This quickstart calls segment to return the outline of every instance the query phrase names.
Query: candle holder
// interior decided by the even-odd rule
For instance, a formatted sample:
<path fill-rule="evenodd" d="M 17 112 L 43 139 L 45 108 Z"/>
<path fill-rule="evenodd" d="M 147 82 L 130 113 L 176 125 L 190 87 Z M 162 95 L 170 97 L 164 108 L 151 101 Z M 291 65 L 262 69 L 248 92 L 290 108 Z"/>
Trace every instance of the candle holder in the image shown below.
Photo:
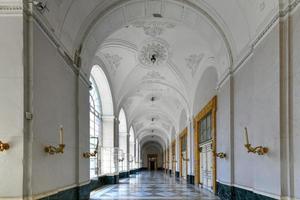
<path fill-rule="evenodd" d="M 50 145 L 46 146 L 44 149 L 45 152 L 51 155 L 57 154 L 59 153 L 63 154 L 64 152 L 65 145 L 63 141 L 64 132 L 63 130 L 63 126 L 61 125 L 59 129 L 59 133 L 60 143 L 58 146 L 58 147 Z"/>
<path fill-rule="evenodd" d="M 222 159 L 226 158 L 226 153 L 222 152 L 218 152 L 220 153 L 215 153 L 215 156 Z"/>
<path fill-rule="evenodd" d="M 248 151 L 248 153 L 252 153 L 256 154 L 261 155 L 267 154 L 269 151 L 270 150 L 266 147 L 261 146 L 253 147 L 252 146 L 249 141 L 247 128 L 245 126 L 245 136 L 246 144 L 244 145 L 245 147 Z"/>
<path fill-rule="evenodd" d="M 56 154 L 61 153 L 63 154 L 64 152 L 65 144 L 59 144 L 58 147 L 52 146 L 53 145 L 46 146 L 44 150 L 45 150 L 45 152 L 51 155 L 52 155 Z"/>
<path fill-rule="evenodd" d="M 1 152 L 9 149 L 10 147 L 8 143 L 3 143 L 1 140 L 0 142 L 0 150 Z"/>
<path fill-rule="evenodd" d="M 92 153 L 88 152 L 84 152 L 83 155 L 84 158 L 96 157 L 97 153 L 97 150 L 96 150 Z"/>
<path fill-rule="evenodd" d="M 96 157 L 98 150 L 99 143 L 99 139 L 97 137 L 97 142 L 96 147 L 94 151 L 95 152 L 89 153 L 91 152 L 84 152 L 83 155 L 84 158 Z"/>

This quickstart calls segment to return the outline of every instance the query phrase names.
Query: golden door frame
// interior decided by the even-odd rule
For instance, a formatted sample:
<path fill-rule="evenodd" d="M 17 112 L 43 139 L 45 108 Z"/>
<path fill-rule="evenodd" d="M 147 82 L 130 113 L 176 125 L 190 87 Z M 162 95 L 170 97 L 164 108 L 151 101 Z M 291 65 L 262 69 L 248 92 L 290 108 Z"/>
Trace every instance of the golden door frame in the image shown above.
<path fill-rule="evenodd" d="M 198 144 L 199 138 L 199 131 L 200 129 L 199 124 L 202 119 L 207 116 L 207 114 L 211 113 L 212 117 L 211 121 L 212 125 L 212 147 L 213 159 L 212 163 L 213 167 L 212 173 L 213 177 L 212 176 L 213 188 L 213 192 L 216 193 L 216 176 L 217 178 L 216 169 L 216 158 L 215 154 L 216 150 L 216 120 L 217 100 L 217 96 L 214 96 L 202 110 L 198 113 L 196 117 L 194 117 L 194 137 L 195 135 L 194 141 L 195 161 L 194 167 L 195 171 L 195 184 L 199 184 L 200 182 L 200 171 L 199 173 L 200 167 L 200 156 Z"/>
<path fill-rule="evenodd" d="M 174 139 L 173 143 L 172 141 L 171 152 L 171 156 L 172 154 L 171 158 L 172 164 L 171 162 L 172 173 L 174 173 L 175 175 L 176 170 L 176 139 Z M 175 169 L 173 169 L 174 163 L 175 161 Z M 173 160 L 173 156 L 174 158 L 175 160 Z"/>
<path fill-rule="evenodd" d="M 170 172 L 169 171 L 169 146 L 166 151 L 166 173 Z"/>
<path fill-rule="evenodd" d="M 179 149 L 180 147 L 179 152 L 180 152 L 179 156 L 180 162 L 179 168 L 180 166 L 180 177 L 182 177 L 182 167 L 183 169 L 182 165 L 183 161 L 182 163 L 182 143 L 184 139 L 187 139 L 187 126 L 181 133 L 179 137 L 180 137 L 180 144 Z M 186 153 L 188 156 L 188 147 L 186 147 Z M 188 169 L 188 162 L 186 162 L 186 169 Z"/>

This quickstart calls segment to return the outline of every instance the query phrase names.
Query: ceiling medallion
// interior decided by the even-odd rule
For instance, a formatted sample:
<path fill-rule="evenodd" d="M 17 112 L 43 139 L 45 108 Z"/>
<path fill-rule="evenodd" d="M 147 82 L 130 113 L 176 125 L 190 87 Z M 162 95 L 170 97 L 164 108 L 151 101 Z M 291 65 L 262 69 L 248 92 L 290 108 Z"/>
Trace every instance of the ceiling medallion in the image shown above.
<path fill-rule="evenodd" d="M 145 42 L 141 47 L 139 53 L 138 58 L 141 63 L 141 64 L 152 67 L 160 65 L 166 61 L 168 57 L 168 44 L 164 41 L 160 39 L 152 39 L 150 40 Z"/>

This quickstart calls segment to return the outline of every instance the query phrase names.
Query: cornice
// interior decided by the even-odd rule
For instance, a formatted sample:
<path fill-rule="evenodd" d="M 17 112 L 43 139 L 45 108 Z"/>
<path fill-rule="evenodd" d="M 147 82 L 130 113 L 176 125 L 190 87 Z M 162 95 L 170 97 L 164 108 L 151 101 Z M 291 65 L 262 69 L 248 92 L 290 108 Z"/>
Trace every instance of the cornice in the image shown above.
<path fill-rule="evenodd" d="M 253 54 L 253 52 L 256 47 L 260 42 L 274 26 L 278 21 L 278 20 L 283 19 L 289 14 L 290 14 L 296 9 L 299 4 L 300 6 L 300 0 L 295 0 L 284 9 L 279 11 L 278 12 L 271 20 L 262 32 L 259 34 L 258 35 L 249 46 L 250 46 L 249 49 L 246 54 L 242 57 L 232 69 L 233 70 L 228 70 L 227 72 L 223 74 L 217 86 L 217 89 L 221 87 L 228 79 L 232 74 L 236 73 Z"/>
<path fill-rule="evenodd" d="M 16 3 L 10 2 L 11 3 L 5 2 L 0 2 L 0 15 L 4 14 L 5 15 L 9 15 L 22 14 L 23 12 L 23 5 L 22 3 L 14 2 Z"/>

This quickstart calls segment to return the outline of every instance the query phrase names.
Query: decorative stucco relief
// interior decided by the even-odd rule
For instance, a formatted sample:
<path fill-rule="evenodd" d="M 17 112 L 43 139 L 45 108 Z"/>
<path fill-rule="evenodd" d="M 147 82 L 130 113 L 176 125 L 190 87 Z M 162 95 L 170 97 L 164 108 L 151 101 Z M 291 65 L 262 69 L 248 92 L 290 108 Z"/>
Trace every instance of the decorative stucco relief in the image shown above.
<path fill-rule="evenodd" d="M 123 58 L 118 55 L 114 55 L 107 53 L 105 53 L 104 56 L 106 60 L 110 66 L 111 71 L 114 76 L 117 70 L 120 65 L 120 63 L 122 59 Z"/>
<path fill-rule="evenodd" d="M 200 63 L 204 56 L 204 54 L 193 54 L 191 55 L 187 58 L 185 59 L 187 68 L 190 69 L 192 77 L 193 76 L 194 76 L 198 69 Z"/>
<path fill-rule="evenodd" d="M 143 28 L 145 34 L 150 36 L 152 37 L 156 37 L 162 34 L 165 30 L 166 29 L 170 29 L 175 27 L 175 24 L 173 23 L 168 22 L 150 21 L 137 21 L 132 24 L 132 25 L 137 28 Z"/>

